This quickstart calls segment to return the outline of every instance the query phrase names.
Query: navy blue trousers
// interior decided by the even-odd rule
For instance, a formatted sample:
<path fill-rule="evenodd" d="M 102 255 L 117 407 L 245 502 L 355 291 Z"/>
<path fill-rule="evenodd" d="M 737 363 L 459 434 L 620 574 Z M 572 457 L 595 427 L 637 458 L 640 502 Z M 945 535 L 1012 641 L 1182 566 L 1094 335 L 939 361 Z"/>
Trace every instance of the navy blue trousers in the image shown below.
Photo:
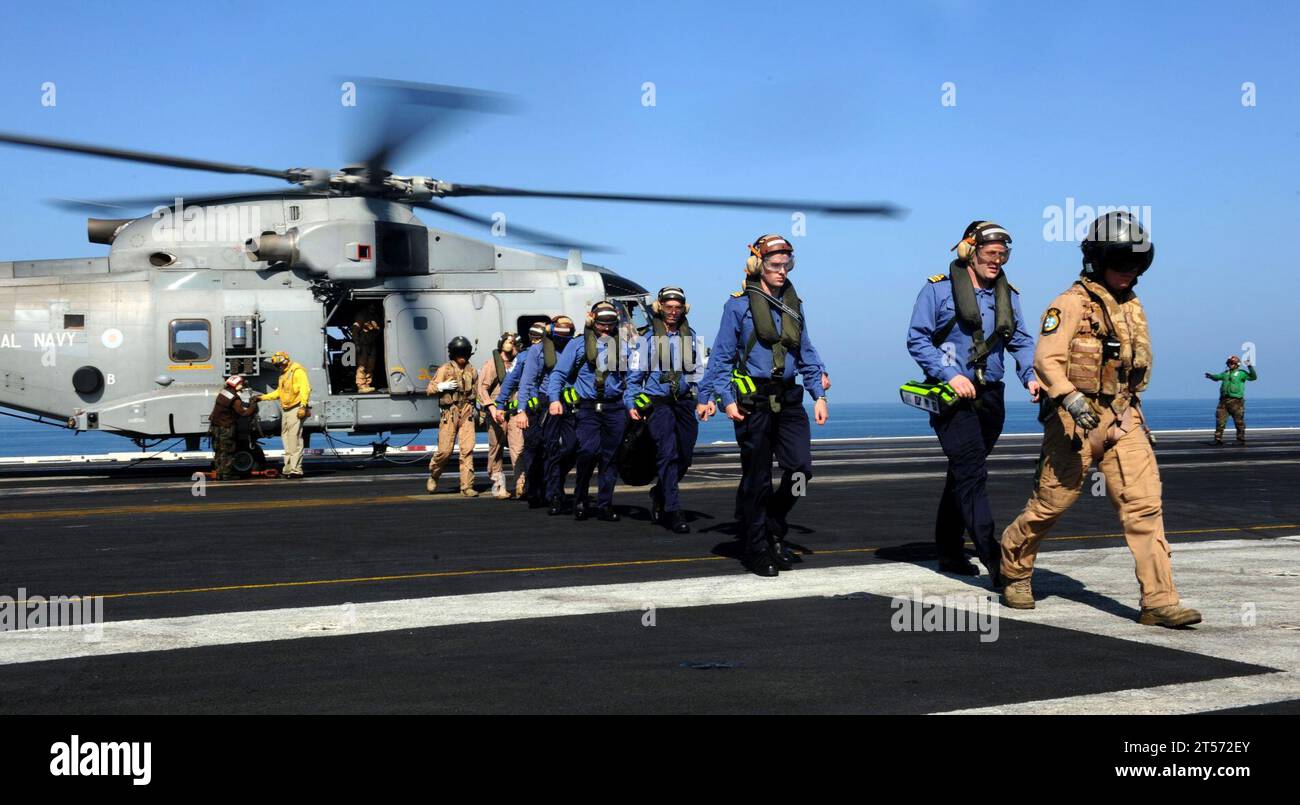
<path fill-rule="evenodd" d="M 664 510 L 668 512 L 679 511 L 681 507 L 678 490 L 679 483 L 691 465 L 699 427 L 695 412 L 696 401 L 692 399 L 681 399 L 676 401 L 665 400 L 655 403 L 648 418 L 647 427 L 656 446 L 658 484 L 652 492 L 656 499 L 662 501 Z"/>
<path fill-rule="evenodd" d="M 979 558 L 987 567 L 996 568 L 1000 565 L 1000 541 L 996 529 L 987 492 L 987 459 L 1001 434 L 1005 417 L 1003 384 L 999 382 L 977 387 L 977 398 L 972 401 L 963 401 L 943 416 L 931 415 L 930 421 L 948 461 L 946 481 L 938 509 L 935 528 L 935 542 L 940 558 L 962 557 L 965 533 L 969 533 Z"/>
<path fill-rule="evenodd" d="M 575 462 L 577 446 L 574 414 L 567 410 L 561 416 L 547 415 L 542 429 L 545 454 L 545 480 L 546 498 L 551 499 L 564 496 L 564 481 Z"/>
<path fill-rule="evenodd" d="M 601 508 L 612 506 L 613 493 L 617 482 L 618 470 L 614 458 L 623 438 L 627 423 L 626 409 L 620 407 L 598 411 L 588 408 L 579 408 L 576 413 L 576 433 L 577 449 L 574 494 L 575 500 L 584 501 L 588 499 L 589 483 L 594 470 L 599 466 L 597 478 L 598 487 L 596 505 Z"/>
<path fill-rule="evenodd" d="M 810 425 L 806 410 L 800 404 L 789 404 L 776 414 L 764 409 L 756 409 L 741 422 L 733 424 L 742 455 L 742 476 L 738 506 L 741 511 L 741 535 L 747 554 L 754 555 L 767 550 L 770 544 L 768 536 L 769 520 L 774 519 L 783 523 L 796 502 L 793 487 L 796 482 L 805 488 L 812 477 L 812 463 L 810 447 Z M 772 490 L 772 461 L 774 456 L 783 473 L 781 484 L 777 490 Z"/>
<path fill-rule="evenodd" d="M 540 406 L 528 414 L 529 427 L 524 430 L 524 445 L 520 457 L 520 466 L 526 480 L 526 492 L 528 499 L 532 502 L 538 503 L 544 500 L 545 484 L 545 472 L 544 429 L 542 424 L 544 407 Z"/>

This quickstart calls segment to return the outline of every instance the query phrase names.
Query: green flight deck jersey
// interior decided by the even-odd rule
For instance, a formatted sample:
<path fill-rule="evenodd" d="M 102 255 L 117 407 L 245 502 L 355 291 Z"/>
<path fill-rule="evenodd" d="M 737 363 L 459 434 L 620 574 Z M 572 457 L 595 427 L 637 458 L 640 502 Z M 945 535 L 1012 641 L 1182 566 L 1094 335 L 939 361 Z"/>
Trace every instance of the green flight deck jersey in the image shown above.
<path fill-rule="evenodd" d="M 1221 381 L 1220 393 L 1221 397 L 1235 398 L 1239 399 L 1244 398 L 1244 386 L 1247 381 L 1253 381 L 1257 379 L 1257 374 L 1253 365 L 1244 369 L 1240 368 L 1210 375 L 1211 379 Z"/>

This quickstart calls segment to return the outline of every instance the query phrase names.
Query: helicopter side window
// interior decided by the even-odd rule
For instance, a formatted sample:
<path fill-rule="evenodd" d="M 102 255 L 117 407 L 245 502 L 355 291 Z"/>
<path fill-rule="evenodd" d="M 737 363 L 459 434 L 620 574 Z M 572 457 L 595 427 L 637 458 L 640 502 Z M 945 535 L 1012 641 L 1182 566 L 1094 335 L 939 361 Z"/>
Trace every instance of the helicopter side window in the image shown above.
<path fill-rule="evenodd" d="M 194 319 L 190 320 L 173 320 L 170 324 L 169 352 L 171 360 L 180 362 L 207 361 L 211 356 L 210 324 L 207 320 Z"/>

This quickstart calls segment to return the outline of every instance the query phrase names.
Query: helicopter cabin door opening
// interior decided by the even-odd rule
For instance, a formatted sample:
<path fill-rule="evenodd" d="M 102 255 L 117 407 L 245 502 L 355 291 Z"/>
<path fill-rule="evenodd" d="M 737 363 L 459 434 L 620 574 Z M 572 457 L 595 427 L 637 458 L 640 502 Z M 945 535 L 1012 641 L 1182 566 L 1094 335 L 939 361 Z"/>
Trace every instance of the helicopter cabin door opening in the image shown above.
<path fill-rule="evenodd" d="M 446 346 L 445 324 L 442 311 L 435 307 L 436 300 L 432 294 L 418 293 L 391 294 L 384 299 L 384 324 L 385 368 L 389 392 L 394 395 L 423 394 L 436 369 L 445 360 Z"/>
<path fill-rule="evenodd" d="M 388 295 L 384 300 L 384 336 L 387 379 L 391 395 L 425 394 L 429 382 L 439 367 L 448 360 L 447 345 L 451 339 L 462 335 L 473 344 L 472 364 L 480 365 L 495 347 L 503 327 L 501 302 L 494 292 L 479 290 L 440 290 L 436 291 L 405 291 Z"/>
<path fill-rule="evenodd" d="M 359 296 L 341 301 L 326 323 L 326 365 L 328 370 L 329 390 L 332 395 L 348 395 L 360 393 L 385 393 L 389 392 L 385 369 L 385 348 L 383 330 L 385 319 L 382 296 L 369 297 Z M 370 381 L 373 392 L 362 392 L 358 384 L 367 378 L 357 371 L 363 364 L 371 364 Z"/>

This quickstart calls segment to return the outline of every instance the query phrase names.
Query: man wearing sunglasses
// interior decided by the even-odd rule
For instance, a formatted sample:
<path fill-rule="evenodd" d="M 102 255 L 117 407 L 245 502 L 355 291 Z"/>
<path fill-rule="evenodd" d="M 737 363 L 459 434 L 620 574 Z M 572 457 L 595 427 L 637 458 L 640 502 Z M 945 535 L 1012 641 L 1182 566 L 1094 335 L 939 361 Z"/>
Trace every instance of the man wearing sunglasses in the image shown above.
<path fill-rule="evenodd" d="M 1145 311 L 1132 289 L 1154 259 L 1154 246 L 1138 222 L 1125 212 L 1110 212 L 1096 219 L 1082 244 L 1083 270 L 1079 279 L 1051 303 L 1043 318 L 1033 366 L 1050 404 L 1042 414 L 1044 437 L 1034 489 L 1023 512 L 1002 534 L 1003 605 L 1019 609 L 1035 608 L 1030 582 L 1038 546 L 1062 514 L 1077 500 L 1094 464 L 1104 476 L 1105 489 L 1120 518 L 1128 546 L 1134 557 L 1141 598 L 1138 623 L 1176 628 L 1201 622 L 1200 612 L 1182 606 L 1172 580 L 1170 549 L 1164 532 L 1160 478 L 1138 395 L 1148 387 L 1153 361 Z"/>
<path fill-rule="evenodd" d="M 977 567 L 965 557 L 963 543 L 969 532 L 978 557 L 997 587 L 1001 553 L 987 490 L 986 461 L 1001 434 L 1005 417 L 1004 394 L 1004 349 L 1016 355 L 1019 381 L 1037 402 L 1039 389 L 1032 365 L 1034 342 L 1025 325 L 1016 289 L 1008 282 L 1004 267 L 1010 256 L 1012 238 L 1007 230 L 992 221 L 972 221 L 953 250 L 958 253 L 947 274 L 933 274 L 916 299 L 908 334 L 908 350 L 925 373 L 928 382 L 946 382 L 959 396 L 958 402 L 942 414 L 931 414 L 930 423 L 948 460 L 947 475 L 936 518 L 935 538 L 940 570 L 967 576 L 979 575 Z"/>

